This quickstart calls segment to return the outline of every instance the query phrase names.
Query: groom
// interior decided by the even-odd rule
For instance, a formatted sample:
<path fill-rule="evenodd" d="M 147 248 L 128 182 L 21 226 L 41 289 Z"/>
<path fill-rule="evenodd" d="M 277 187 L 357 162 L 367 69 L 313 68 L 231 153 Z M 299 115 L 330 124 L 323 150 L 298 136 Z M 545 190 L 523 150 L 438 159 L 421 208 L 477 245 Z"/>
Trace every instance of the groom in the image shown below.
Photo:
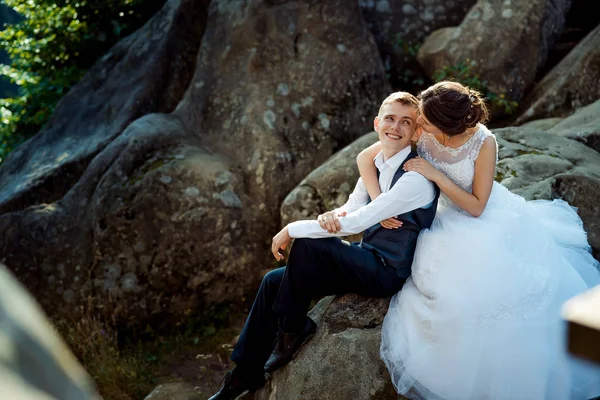
<path fill-rule="evenodd" d="M 385 99 L 373 124 L 382 144 L 382 150 L 375 159 L 382 194 L 371 202 L 361 178 L 357 184 L 347 203 L 335 210 L 319 216 L 318 220 L 297 221 L 286 226 L 272 240 L 272 252 L 278 260 L 283 259 L 280 249 L 285 249 L 291 240 L 295 239 L 289 255 L 287 266 L 270 271 L 265 276 L 231 358 L 236 364 L 236 368 L 227 374 L 220 390 L 208 400 L 233 400 L 247 390 L 254 391 L 265 384 L 264 372 L 273 372 L 288 363 L 300 346 L 314 334 L 317 325 L 306 315 L 312 298 L 328 295 L 351 292 L 373 297 L 388 297 L 399 291 L 411 273 L 411 266 L 419 231 L 431 226 L 435 213 L 439 191 L 434 184 L 416 172 L 404 172 L 403 164 L 417 154 L 411 151 L 411 142 L 417 127 L 418 100 L 411 94 L 397 91 Z M 394 216 L 402 223 L 402 229 L 383 229 L 378 222 Z M 360 233 L 364 231 L 362 242 L 351 244 L 336 237 Z M 340 229 L 332 234 L 321 226 L 330 226 L 335 218 Z"/>

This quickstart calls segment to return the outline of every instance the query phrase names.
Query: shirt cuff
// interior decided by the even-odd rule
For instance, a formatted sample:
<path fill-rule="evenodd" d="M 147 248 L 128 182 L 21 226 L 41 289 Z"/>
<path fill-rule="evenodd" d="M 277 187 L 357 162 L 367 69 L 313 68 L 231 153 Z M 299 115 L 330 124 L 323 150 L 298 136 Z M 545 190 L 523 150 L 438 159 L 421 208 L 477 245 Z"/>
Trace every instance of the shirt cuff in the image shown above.
<path fill-rule="evenodd" d="M 315 231 L 327 232 L 321 228 L 316 220 L 301 220 L 288 224 L 288 233 L 291 238 L 295 238 L 308 237 L 313 231 L 317 230 Z"/>

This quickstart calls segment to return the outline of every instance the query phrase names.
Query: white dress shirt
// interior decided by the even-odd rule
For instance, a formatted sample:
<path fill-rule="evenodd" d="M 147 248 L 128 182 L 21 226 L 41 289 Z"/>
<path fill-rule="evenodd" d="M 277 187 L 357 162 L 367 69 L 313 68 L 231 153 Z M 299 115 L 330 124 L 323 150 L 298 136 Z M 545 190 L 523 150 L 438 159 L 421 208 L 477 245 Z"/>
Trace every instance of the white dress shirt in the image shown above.
<path fill-rule="evenodd" d="M 394 174 L 412 150 L 408 147 L 397 153 L 386 161 L 383 160 L 383 152 L 378 153 L 374 160 L 376 166 L 380 172 L 379 183 L 382 194 L 368 204 L 369 196 L 361 177 L 359 179 L 354 190 L 346 203 L 335 211 L 339 213 L 346 211 L 347 215 L 339 218 L 341 229 L 338 233 L 330 233 L 323 229 L 316 220 L 305 220 L 293 222 L 288 225 L 288 232 L 291 238 L 317 238 L 337 236 L 346 236 L 359 233 L 385 219 L 395 216 L 420 208 L 425 208 L 431 205 L 435 197 L 435 189 L 433 183 L 418 173 L 413 171 L 405 172 L 392 187 L 391 184 Z"/>

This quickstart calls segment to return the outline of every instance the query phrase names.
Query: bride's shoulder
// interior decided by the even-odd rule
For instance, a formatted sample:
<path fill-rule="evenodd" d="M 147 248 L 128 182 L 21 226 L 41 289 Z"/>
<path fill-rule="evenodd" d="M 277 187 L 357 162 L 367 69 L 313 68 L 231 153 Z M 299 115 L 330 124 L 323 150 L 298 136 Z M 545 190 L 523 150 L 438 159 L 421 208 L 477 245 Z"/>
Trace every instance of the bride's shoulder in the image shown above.
<path fill-rule="evenodd" d="M 477 138 L 474 142 L 471 153 L 471 158 L 476 159 L 480 152 L 482 148 L 494 149 L 496 153 L 496 157 L 497 159 L 498 146 L 495 135 L 483 124 L 478 124 L 478 130 L 476 134 Z"/>

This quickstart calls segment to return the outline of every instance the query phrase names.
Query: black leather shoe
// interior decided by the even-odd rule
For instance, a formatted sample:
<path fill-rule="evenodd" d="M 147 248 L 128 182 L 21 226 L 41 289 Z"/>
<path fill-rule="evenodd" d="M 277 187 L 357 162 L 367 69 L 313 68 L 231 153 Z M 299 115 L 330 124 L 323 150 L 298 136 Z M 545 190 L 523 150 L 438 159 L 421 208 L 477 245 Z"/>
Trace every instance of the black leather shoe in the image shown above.
<path fill-rule="evenodd" d="M 207 400 L 233 400 L 242 394 L 247 391 L 253 392 L 263 386 L 266 382 L 264 375 L 262 374 L 254 376 L 243 375 L 234 371 L 227 372 L 221 383 L 219 391 Z"/>
<path fill-rule="evenodd" d="M 267 361 L 264 368 L 266 373 L 271 373 L 284 366 L 292 360 L 295 354 L 300 347 L 311 339 L 316 331 L 317 325 L 311 318 L 307 317 L 304 329 L 298 333 L 286 333 L 280 327 L 277 335 L 276 344 L 272 354 Z"/>

